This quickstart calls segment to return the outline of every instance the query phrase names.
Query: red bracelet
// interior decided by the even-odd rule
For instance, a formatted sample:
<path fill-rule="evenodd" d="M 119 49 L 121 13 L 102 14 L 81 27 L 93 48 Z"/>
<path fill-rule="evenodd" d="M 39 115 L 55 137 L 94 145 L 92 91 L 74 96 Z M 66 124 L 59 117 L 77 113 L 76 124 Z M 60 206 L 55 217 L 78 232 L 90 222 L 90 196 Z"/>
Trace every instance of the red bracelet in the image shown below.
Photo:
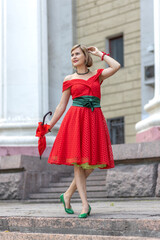
<path fill-rule="evenodd" d="M 103 54 L 101 58 L 102 62 L 105 54 L 106 55 L 110 56 L 110 54 L 106 54 L 106 53 L 102 51 Z"/>

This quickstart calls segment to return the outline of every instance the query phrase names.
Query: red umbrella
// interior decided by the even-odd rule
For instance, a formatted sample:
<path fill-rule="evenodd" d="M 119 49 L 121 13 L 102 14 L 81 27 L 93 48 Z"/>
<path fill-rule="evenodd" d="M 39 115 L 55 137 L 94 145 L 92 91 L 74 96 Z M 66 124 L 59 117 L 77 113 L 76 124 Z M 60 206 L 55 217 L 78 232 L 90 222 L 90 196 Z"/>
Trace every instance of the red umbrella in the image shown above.
<path fill-rule="evenodd" d="M 50 112 L 46 113 L 44 117 L 43 118 L 43 122 L 38 122 L 38 126 L 36 130 L 36 135 L 34 136 L 39 137 L 38 144 L 38 149 L 40 157 L 41 160 L 41 157 L 46 147 L 46 139 L 45 134 L 49 132 L 50 125 L 46 124 L 44 124 L 46 116 L 49 114 L 52 115 L 52 114 L 51 110 Z"/>

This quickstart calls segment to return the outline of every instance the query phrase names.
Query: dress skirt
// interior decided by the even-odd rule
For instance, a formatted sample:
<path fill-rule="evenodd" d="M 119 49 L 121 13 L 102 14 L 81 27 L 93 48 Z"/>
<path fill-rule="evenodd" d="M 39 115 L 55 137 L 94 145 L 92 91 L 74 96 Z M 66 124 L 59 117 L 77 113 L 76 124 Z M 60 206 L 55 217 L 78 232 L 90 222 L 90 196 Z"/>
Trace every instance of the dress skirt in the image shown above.
<path fill-rule="evenodd" d="M 107 124 L 102 111 L 101 108 L 94 108 L 94 111 L 87 107 L 71 106 L 63 119 L 49 156 L 48 163 L 61 165 L 61 164 L 73 166 L 74 164 L 82 167 L 86 169 L 95 168 L 101 168 L 105 169 L 114 168 L 114 163 L 111 143 L 108 129 Z"/>

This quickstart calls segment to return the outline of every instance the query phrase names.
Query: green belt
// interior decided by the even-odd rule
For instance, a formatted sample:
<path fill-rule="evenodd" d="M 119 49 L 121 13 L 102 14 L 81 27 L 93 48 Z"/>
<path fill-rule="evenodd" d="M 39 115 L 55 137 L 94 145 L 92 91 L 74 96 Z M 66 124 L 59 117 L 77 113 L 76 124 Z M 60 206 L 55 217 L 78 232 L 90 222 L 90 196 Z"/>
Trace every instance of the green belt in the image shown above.
<path fill-rule="evenodd" d="M 102 107 L 100 105 L 100 99 L 97 97 L 93 96 L 89 96 L 85 95 L 85 96 L 78 97 L 73 99 L 73 101 L 72 106 L 76 106 L 85 107 L 91 108 L 92 111 L 94 111 L 94 108 L 98 107 Z"/>

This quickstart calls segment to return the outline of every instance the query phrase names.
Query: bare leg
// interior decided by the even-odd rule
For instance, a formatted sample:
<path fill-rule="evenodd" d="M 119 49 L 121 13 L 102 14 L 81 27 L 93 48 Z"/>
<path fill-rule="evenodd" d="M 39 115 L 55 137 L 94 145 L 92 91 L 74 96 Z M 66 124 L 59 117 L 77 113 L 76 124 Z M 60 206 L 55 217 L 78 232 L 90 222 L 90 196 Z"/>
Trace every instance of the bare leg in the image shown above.
<path fill-rule="evenodd" d="M 64 198 L 66 206 L 66 208 L 70 208 L 71 207 L 70 205 L 70 201 L 72 196 L 77 189 L 75 178 L 74 176 L 72 183 L 71 181 L 71 183 L 69 187 L 64 194 Z M 92 173 L 94 169 L 84 169 L 85 176 L 86 180 L 88 176 Z"/>
<path fill-rule="evenodd" d="M 80 197 L 82 201 L 82 210 L 81 214 L 86 213 L 88 212 L 89 208 L 88 202 L 87 200 L 86 185 L 86 181 L 85 170 L 81 167 L 74 166 L 74 172 L 76 184 Z"/>

